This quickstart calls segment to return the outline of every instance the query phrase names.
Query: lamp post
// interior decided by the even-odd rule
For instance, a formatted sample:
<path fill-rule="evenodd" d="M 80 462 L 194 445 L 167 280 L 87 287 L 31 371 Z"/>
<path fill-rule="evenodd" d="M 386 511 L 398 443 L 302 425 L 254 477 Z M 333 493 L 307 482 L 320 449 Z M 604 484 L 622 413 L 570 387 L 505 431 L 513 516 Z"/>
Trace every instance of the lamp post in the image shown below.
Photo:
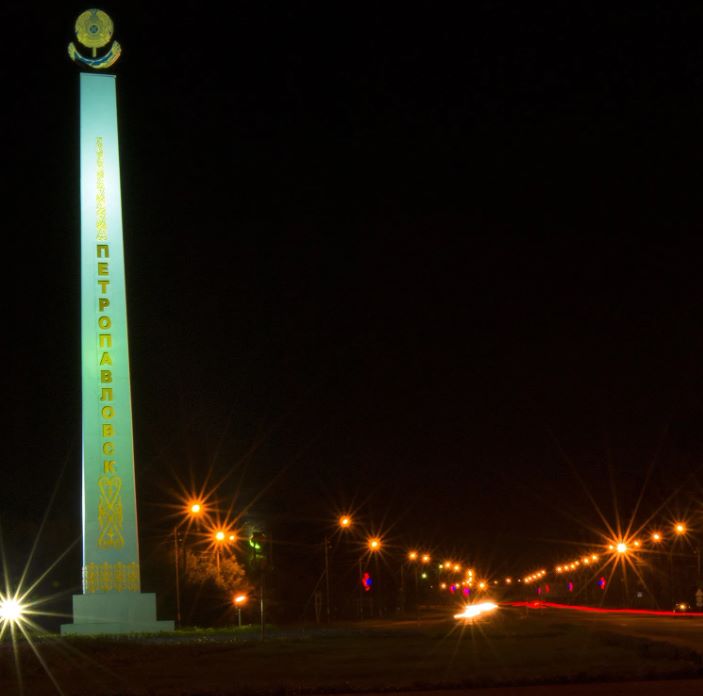
<path fill-rule="evenodd" d="M 678 572 L 674 573 L 674 564 L 673 562 L 674 548 L 673 543 L 670 548 L 669 557 L 670 590 L 671 592 L 670 603 L 681 601 L 681 585 L 686 583 L 681 583 L 682 573 L 680 568 L 681 563 L 677 564 Z M 673 528 L 674 536 L 674 543 L 679 538 L 688 540 L 688 525 L 683 521 L 674 522 Z M 684 556 L 686 554 L 679 554 Z"/>
<path fill-rule="evenodd" d="M 369 557 L 373 556 L 382 550 L 382 540 L 377 536 L 372 536 L 367 539 L 367 548 Z M 360 575 L 360 591 L 362 594 L 360 595 L 361 601 L 361 615 L 363 619 L 363 593 L 364 589 L 363 576 L 361 562 L 361 557 L 360 559 L 359 565 Z M 372 617 L 373 615 L 373 595 L 371 598 L 371 604 L 370 611 Z M 370 580 L 373 584 L 373 579 Z"/>
<path fill-rule="evenodd" d="M 220 573 L 220 549 L 223 543 L 224 544 L 227 537 L 226 532 L 220 529 L 214 532 L 213 538 L 215 543 L 216 559 L 216 565 L 218 577 Z"/>
<path fill-rule="evenodd" d="M 178 541 L 178 533 L 182 525 L 186 522 L 191 522 L 202 515 L 204 511 L 202 503 L 195 501 L 188 504 L 186 515 L 173 529 L 174 547 L 175 586 L 176 592 L 176 626 L 181 626 L 181 608 L 180 585 L 180 553 Z"/>
<path fill-rule="evenodd" d="M 233 602 L 237 608 L 238 616 L 238 627 L 242 628 L 241 608 L 243 604 L 247 602 L 247 596 L 244 594 L 240 594 L 234 597 Z"/>
<path fill-rule="evenodd" d="M 414 590 L 415 604 L 417 608 L 417 593 L 418 589 L 417 572 L 417 562 L 420 556 L 416 550 L 410 550 L 407 555 L 407 561 L 413 565 L 414 573 Z M 401 561 L 400 588 L 401 608 L 402 613 L 405 609 L 405 594 L 404 571 L 404 561 Z"/>
<path fill-rule="evenodd" d="M 329 564 L 329 545 L 330 541 L 327 535 L 324 538 L 324 553 L 325 575 L 325 579 L 326 615 L 327 623 L 330 623 L 331 617 L 331 586 Z M 340 530 L 345 530 L 351 528 L 352 524 L 352 518 L 348 515 L 341 515 L 338 520 L 338 526 Z"/>

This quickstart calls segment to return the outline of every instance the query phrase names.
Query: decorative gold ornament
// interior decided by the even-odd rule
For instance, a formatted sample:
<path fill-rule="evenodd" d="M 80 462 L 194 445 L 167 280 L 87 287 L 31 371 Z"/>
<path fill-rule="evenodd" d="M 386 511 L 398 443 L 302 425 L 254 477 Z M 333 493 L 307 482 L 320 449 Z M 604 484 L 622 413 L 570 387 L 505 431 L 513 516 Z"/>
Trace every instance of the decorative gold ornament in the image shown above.
<path fill-rule="evenodd" d="M 92 562 L 83 567 L 83 587 L 84 593 L 90 594 L 98 592 L 140 592 L 139 566 L 136 562 L 128 563 L 119 562 L 112 564 L 107 562 L 99 563 Z"/>
<path fill-rule="evenodd" d="M 107 52 L 99 57 L 97 50 L 110 44 L 114 30 L 114 26 L 112 20 L 107 13 L 98 9 L 89 9 L 80 14 L 75 23 L 75 31 L 78 42 L 92 50 L 92 57 L 85 56 L 80 53 L 73 42 L 69 43 L 68 50 L 70 58 L 75 62 L 89 67 L 96 70 L 102 70 L 110 67 L 117 61 L 121 54 L 121 45 L 115 40 Z"/>
<path fill-rule="evenodd" d="M 98 506 L 98 516 L 99 530 L 98 547 L 103 549 L 110 548 L 122 548 L 126 544 L 122 534 L 123 524 L 123 510 L 121 496 L 122 479 L 115 475 L 110 476 L 102 475 L 98 480 L 100 495 Z"/>
<path fill-rule="evenodd" d="M 109 43 L 114 32 L 114 26 L 110 17 L 104 11 L 97 9 L 89 9 L 80 14 L 75 23 L 75 31 L 78 41 L 85 46 L 94 49 L 103 47 Z"/>

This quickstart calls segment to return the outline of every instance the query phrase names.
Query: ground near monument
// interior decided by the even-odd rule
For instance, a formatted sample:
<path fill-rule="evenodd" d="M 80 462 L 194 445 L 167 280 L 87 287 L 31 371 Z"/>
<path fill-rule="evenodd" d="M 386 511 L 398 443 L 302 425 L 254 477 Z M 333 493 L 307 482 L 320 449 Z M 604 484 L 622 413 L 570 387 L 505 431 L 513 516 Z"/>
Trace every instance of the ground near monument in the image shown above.
<path fill-rule="evenodd" d="M 698 649 L 632 633 L 623 628 L 554 613 L 539 613 L 501 608 L 497 613 L 469 625 L 443 618 L 434 620 L 370 622 L 353 626 L 269 628 L 264 642 L 256 628 L 181 631 L 171 634 L 115 638 L 63 638 L 45 636 L 35 646 L 56 684 L 27 644 L 20 645 L 19 653 L 24 695 L 37 696 L 62 693 L 67 696 L 140 695 L 160 696 L 173 695 L 223 696 L 229 694 L 335 693 L 491 687 L 557 683 L 565 689 L 576 683 L 703 677 L 703 659 Z M 0 647 L 0 695 L 22 694 L 18 686 L 11 644 L 4 642 Z M 559 694 L 563 689 L 550 687 L 549 693 Z M 599 693 L 616 693 L 600 687 Z"/>

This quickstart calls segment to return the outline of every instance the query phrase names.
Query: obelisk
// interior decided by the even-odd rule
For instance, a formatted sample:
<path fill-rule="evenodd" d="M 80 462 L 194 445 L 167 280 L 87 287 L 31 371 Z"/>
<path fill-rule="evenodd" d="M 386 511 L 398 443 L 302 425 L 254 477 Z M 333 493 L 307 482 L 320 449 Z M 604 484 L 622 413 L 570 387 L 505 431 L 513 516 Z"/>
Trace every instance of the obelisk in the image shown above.
<path fill-rule="evenodd" d="M 82 594 L 73 596 L 73 623 L 61 626 L 62 634 L 97 634 L 173 630 L 172 621 L 157 621 L 155 594 L 141 593 L 134 466 L 126 300 L 115 75 L 98 72 L 113 66 L 121 54 L 121 46 L 113 39 L 112 19 L 102 10 L 90 9 L 79 15 L 75 26 L 77 41 L 93 53 L 86 58 L 71 42 L 68 55 L 86 70 L 80 76 L 81 303 L 82 389 L 82 491 L 83 545 Z"/>

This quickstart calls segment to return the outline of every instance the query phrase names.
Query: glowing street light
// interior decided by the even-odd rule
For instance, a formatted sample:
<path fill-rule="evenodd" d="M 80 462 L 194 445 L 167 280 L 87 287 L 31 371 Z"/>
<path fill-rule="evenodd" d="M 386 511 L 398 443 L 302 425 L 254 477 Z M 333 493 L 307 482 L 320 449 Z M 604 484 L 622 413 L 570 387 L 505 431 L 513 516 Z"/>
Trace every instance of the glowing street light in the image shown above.
<path fill-rule="evenodd" d="M 241 608 L 248 598 L 246 594 L 238 594 L 233 599 L 233 603 L 236 607 L 238 612 L 238 626 L 241 627 L 242 625 L 241 612 Z"/>
<path fill-rule="evenodd" d="M 407 557 L 409 561 L 416 561 L 418 558 L 418 552 L 413 550 L 413 551 L 408 552 L 408 553 Z"/>
<path fill-rule="evenodd" d="M 368 539 L 368 549 L 372 552 L 379 552 L 382 546 L 381 540 L 377 537 L 372 537 Z"/>
<path fill-rule="evenodd" d="M 687 527 L 686 526 L 683 522 L 679 522 L 674 525 L 674 530 L 677 535 L 685 535 L 687 531 Z"/>
<path fill-rule="evenodd" d="M 426 553 L 422 555 L 421 560 L 423 564 L 428 564 L 431 560 L 431 555 Z"/>
<path fill-rule="evenodd" d="M 15 624 L 20 622 L 25 612 L 25 608 L 21 601 L 15 597 L 2 597 L 0 600 L 0 625 L 5 624 Z"/>
<path fill-rule="evenodd" d="M 214 533 L 214 537 L 215 541 L 220 542 L 224 542 L 226 535 L 224 531 L 222 530 L 218 530 Z"/>
<path fill-rule="evenodd" d="M 628 549 L 628 548 L 626 543 L 621 541 L 616 544 L 615 549 L 619 554 L 623 554 L 627 553 Z"/>
<path fill-rule="evenodd" d="M 176 594 L 176 626 L 180 625 L 181 621 L 180 581 L 180 573 L 179 560 L 180 556 L 178 534 L 181 527 L 186 521 L 190 525 L 196 519 L 200 518 L 205 512 L 204 504 L 201 501 L 192 499 L 186 502 L 184 518 L 173 528 L 174 548 L 174 561 Z"/>
<path fill-rule="evenodd" d="M 662 535 L 660 532 L 656 531 L 651 534 L 651 539 L 654 543 L 658 543 L 662 541 Z"/>
<path fill-rule="evenodd" d="M 339 519 L 338 523 L 341 528 L 347 528 L 351 526 L 352 522 L 352 521 L 351 517 L 347 515 L 342 515 Z"/>

